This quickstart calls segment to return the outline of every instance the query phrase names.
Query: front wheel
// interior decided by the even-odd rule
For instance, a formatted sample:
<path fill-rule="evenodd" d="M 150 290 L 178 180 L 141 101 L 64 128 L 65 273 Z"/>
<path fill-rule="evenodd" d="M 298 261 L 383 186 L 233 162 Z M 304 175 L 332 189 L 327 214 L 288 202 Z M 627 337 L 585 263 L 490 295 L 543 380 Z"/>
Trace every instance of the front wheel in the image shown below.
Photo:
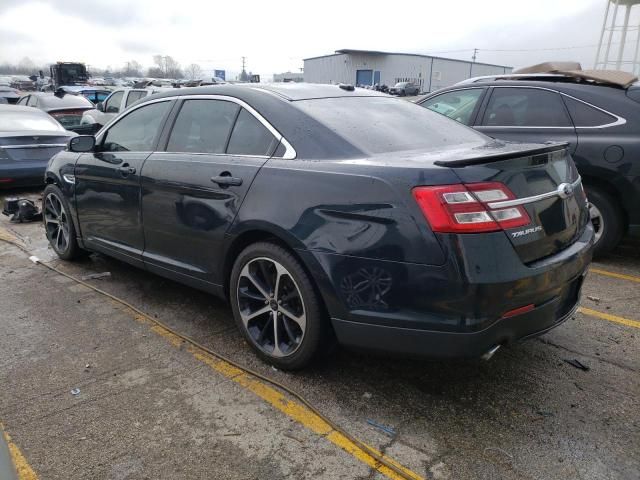
<path fill-rule="evenodd" d="M 231 274 L 230 295 L 234 317 L 239 328 L 250 345 L 262 359 L 284 370 L 293 370 L 305 367 L 320 353 L 326 341 L 327 323 L 320 300 L 315 290 L 311 279 L 294 256 L 287 250 L 273 243 L 262 242 L 248 246 L 237 258 Z"/>
<path fill-rule="evenodd" d="M 77 242 L 75 228 L 71 217 L 68 203 L 63 193 L 56 185 L 50 184 L 44 190 L 43 195 L 42 206 L 43 220 L 46 236 L 52 248 L 61 259 L 68 260 L 72 260 L 80 255 L 81 250 Z"/>
<path fill-rule="evenodd" d="M 620 241 L 624 232 L 624 219 L 620 208 L 615 200 L 605 192 L 598 188 L 586 186 L 586 191 L 589 202 L 589 212 L 595 232 L 595 237 L 594 256 L 602 256 L 612 251 Z"/>

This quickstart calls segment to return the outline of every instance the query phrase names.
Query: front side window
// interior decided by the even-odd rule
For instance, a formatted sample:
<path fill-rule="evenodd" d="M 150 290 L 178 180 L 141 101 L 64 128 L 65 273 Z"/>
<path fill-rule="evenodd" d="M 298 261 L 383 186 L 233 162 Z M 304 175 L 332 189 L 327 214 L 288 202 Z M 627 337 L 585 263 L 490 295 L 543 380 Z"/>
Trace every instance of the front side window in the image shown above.
<path fill-rule="evenodd" d="M 242 109 L 238 117 L 229 142 L 227 153 L 239 155 L 253 155 L 264 156 L 269 155 L 276 146 L 277 140 L 269 130 L 249 112 L 245 109 Z"/>
<path fill-rule="evenodd" d="M 470 125 L 472 115 L 483 92 L 482 88 L 476 88 L 472 89 L 467 89 L 448 92 L 428 99 L 420 105 L 424 107 L 453 119 L 466 125 Z"/>
<path fill-rule="evenodd" d="M 568 127 L 572 126 L 559 93 L 545 90 L 528 88 L 513 88 L 503 87 L 494 89 L 482 121 L 483 126 L 541 127 Z"/>
<path fill-rule="evenodd" d="M 120 107 L 122 100 L 124 92 L 123 91 L 119 91 L 112 94 L 106 102 L 104 110 L 107 113 L 119 113 Z"/>
<path fill-rule="evenodd" d="M 102 148 L 103 151 L 152 151 L 155 145 L 156 139 L 159 133 L 162 122 L 171 105 L 171 101 L 164 101 L 151 104 L 136 109 L 120 120 L 107 131 L 103 139 Z"/>
<path fill-rule="evenodd" d="M 125 107 L 126 108 L 137 101 L 146 96 L 146 91 L 129 91 L 126 102 Z"/>
<path fill-rule="evenodd" d="M 220 100 L 197 99 L 199 100 L 187 100 L 183 103 L 170 135 L 166 151 L 171 152 L 208 153 L 224 153 L 232 128 L 240 107 L 234 103 Z"/>

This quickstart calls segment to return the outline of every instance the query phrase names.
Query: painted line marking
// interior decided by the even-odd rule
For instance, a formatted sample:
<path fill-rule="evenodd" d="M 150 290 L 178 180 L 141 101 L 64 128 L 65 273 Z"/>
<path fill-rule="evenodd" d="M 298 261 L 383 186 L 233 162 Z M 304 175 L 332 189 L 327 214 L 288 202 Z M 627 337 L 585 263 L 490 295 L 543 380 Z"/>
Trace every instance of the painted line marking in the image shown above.
<path fill-rule="evenodd" d="M 590 268 L 589 271 L 597 274 L 606 276 L 614 278 L 626 280 L 638 283 L 640 283 L 640 277 L 635 276 L 631 275 L 623 274 L 595 268 Z"/>
<path fill-rule="evenodd" d="M 39 480 L 35 472 L 29 464 L 24 456 L 18 447 L 4 428 L 4 427 L 0 422 L 0 435 L 4 434 L 11 458 L 17 471 L 17 478 L 20 480 Z"/>
<path fill-rule="evenodd" d="M 207 365 L 212 369 L 258 396 L 272 406 L 314 433 L 324 437 L 332 443 L 378 472 L 393 480 L 405 480 L 405 477 L 415 480 L 425 480 L 422 476 L 403 466 L 393 459 L 372 448 L 374 452 L 396 468 L 404 473 L 404 477 L 380 463 L 368 453 L 339 432 L 335 430 L 321 418 L 305 406 L 296 401 L 290 399 L 278 390 L 258 379 L 228 363 L 212 356 L 208 353 L 188 343 L 186 350 L 198 360 Z M 185 343 L 181 338 L 138 314 L 133 314 L 134 320 L 151 326 L 151 330 L 164 338 L 173 346 L 179 348 Z"/>
<path fill-rule="evenodd" d="M 620 324 L 627 326 L 636 328 L 640 328 L 640 321 L 633 320 L 602 312 L 594 310 L 584 307 L 579 307 L 578 312 L 586 315 L 598 318 L 604 320 Z"/>

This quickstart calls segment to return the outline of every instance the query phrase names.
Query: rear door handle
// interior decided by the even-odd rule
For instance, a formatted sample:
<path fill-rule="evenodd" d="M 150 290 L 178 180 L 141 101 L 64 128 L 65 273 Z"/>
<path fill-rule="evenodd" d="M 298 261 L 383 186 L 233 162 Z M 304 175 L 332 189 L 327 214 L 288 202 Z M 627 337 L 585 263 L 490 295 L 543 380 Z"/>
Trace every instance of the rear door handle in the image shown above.
<path fill-rule="evenodd" d="M 211 180 L 212 182 L 217 184 L 222 187 L 227 186 L 241 186 L 243 182 L 242 178 L 232 177 L 230 174 L 224 175 L 225 171 L 222 175 L 212 177 Z"/>

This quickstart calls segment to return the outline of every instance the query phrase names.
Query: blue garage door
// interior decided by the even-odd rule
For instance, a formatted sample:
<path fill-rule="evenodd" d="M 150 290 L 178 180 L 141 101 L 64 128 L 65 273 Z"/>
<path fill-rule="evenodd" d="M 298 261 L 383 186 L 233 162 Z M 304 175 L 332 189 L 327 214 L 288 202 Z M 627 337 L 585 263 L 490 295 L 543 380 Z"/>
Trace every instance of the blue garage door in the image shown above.
<path fill-rule="evenodd" d="M 373 83 L 373 70 L 357 70 L 356 75 L 356 85 L 372 85 Z"/>

